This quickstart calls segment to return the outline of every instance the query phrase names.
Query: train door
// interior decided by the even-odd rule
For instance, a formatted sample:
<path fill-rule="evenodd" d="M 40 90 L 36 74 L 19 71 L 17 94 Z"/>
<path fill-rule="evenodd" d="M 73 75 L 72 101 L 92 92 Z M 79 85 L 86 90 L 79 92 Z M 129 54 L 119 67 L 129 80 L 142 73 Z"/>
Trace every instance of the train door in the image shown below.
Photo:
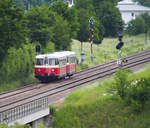
<path fill-rule="evenodd" d="M 70 57 L 68 55 L 67 60 L 67 68 L 66 66 L 67 70 L 66 68 L 67 72 L 68 76 L 70 73 Z"/>
<path fill-rule="evenodd" d="M 70 74 L 72 74 L 76 72 L 76 60 L 75 56 L 71 56 L 70 59 Z"/>
<path fill-rule="evenodd" d="M 66 76 L 67 72 L 66 74 L 66 67 L 67 63 L 66 58 L 62 58 L 64 59 L 60 59 L 59 62 L 59 71 L 60 75 L 59 73 L 60 77 L 62 77 Z"/>

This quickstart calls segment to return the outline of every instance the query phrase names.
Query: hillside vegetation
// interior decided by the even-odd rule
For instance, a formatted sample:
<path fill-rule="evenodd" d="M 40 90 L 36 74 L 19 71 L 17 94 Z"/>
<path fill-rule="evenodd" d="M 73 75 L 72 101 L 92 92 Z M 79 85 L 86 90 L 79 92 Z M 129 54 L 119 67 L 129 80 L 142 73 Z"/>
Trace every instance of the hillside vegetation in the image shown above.
<path fill-rule="evenodd" d="M 105 34 L 105 37 L 111 36 L 115 37 L 118 31 L 119 25 L 118 21 L 122 20 L 118 9 L 116 7 L 117 1 L 113 0 L 102 1 L 92 0 L 85 0 L 87 1 L 79 0 L 75 0 L 75 6 L 69 8 L 67 3 L 62 0 L 48 1 L 50 0 L 4 0 L 0 2 L 0 11 L 1 9 L 0 18 L 0 71 L 0 92 L 14 89 L 23 85 L 29 84 L 36 81 L 33 74 L 34 70 L 35 47 L 40 44 L 41 48 L 41 53 L 47 53 L 57 51 L 67 50 L 71 50 L 71 45 L 72 39 L 83 41 L 88 41 L 89 35 L 89 19 L 92 17 L 94 20 L 94 32 L 95 36 L 94 41 L 96 43 L 101 43 Z M 108 15 L 106 17 L 102 15 Z M 106 7 L 108 9 L 105 11 Z M 113 14 L 113 18 L 111 18 Z"/>
<path fill-rule="evenodd" d="M 0 78 L 0 92 L 1 92 L 14 89 L 23 85 L 29 84 L 37 81 L 34 77 L 34 66 L 35 56 L 36 54 L 34 49 L 36 44 L 25 44 L 27 45 L 23 45 L 23 47 L 18 49 L 14 48 L 9 49 L 8 51 L 8 55 L 6 59 L 4 59 L 4 62 L 0 69 L 3 69 L 0 74 L 2 74 Z M 118 58 L 118 52 L 116 48 L 115 48 L 118 42 L 119 42 L 117 38 L 105 38 L 101 44 L 95 44 L 93 45 L 94 55 L 94 62 L 91 62 L 90 57 L 90 43 L 88 42 L 84 42 L 83 45 L 83 51 L 85 54 L 85 60 L 82 65 L 78 65 L 77 67 L 77 71 L 81 70 L 85 68 L 112 61 L 113 60 Z M 123 56 L 127 56 L 133 54 L 138 53 L 142 51 L 150 48 L 150 44 L 149 40 L 145 46 L 144 43 L 144 34 L 136 36 L 125 36 L 123 39 L 124 43 L 125 43 L 122 49 L 122 54 Z M 80 56 L 80 42 L 76 40 L 72 40 L 72 50 L 76 52 L 77 56 L 78 60 Z M 48 43 L 45 49 L 42 50 L 43 53 L 49 52 L 53 52 L 54 50 L 54 46 L 52 43 Z"/>
<path fill-rule="evenodd" d="M 94 62 L 91 62 L 90 57 L 91 55 L 90 50 L 91 44 L 88 42 L 84 42 L 83 45 L 83 53 L 85 53 L 85 60 L 82 65 L 80 65 L 78 66 L 78 70 L 79 70 L 96 65 L 101 64 L 108 62 L 109 62 L 118 58 L 118 49 L 117 51 L 116 46 L 119 42 L 117 38 L 104 38 L 103 42 L 100 44 L 95 44 L 93 45 L 94 57 Z M 122 56 L 124 57 L 133 54 L 137 53 L 142 52 L 142 51 L 150 48 L 150 40 L 147 40 L 147 44 L 145 46 L 145 38 L 144 34 L 140 34 L 142 35 L 132 36 L 125 35 L 123 38 L 124 46 L 122 48 Z M 81 48 L 81 43 L 78 41 L 74 40 L 72 43 L 72 50 L 76 52 L 77 53 L 77 57 L 78 59 L 80 58 Z"/>
<path fill-rule="evenodd" d="M 144 70 L 138 73 L 134 74 L 127 70 L 118 71 L 114 77 L 108 80 L 101 80 L 96 83 L 89 86 L 81 89 L 69 95 L 61 106 L 59 106 L 59 111 L 56 112 L 56 116 L 54 120 L 54 124 L 53 128 L 149 128 L 150 124 L 150 108 L 149 110 L 150 104 L 150 66 Z"/>

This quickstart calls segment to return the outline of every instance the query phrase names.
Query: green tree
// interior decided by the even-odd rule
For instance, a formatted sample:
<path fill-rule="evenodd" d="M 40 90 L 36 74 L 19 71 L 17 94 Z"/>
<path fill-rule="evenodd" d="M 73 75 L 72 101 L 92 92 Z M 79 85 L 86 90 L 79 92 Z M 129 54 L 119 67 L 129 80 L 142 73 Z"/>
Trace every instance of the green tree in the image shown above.
<path fill-rule="evenodd" d="M 94 39 L 94 43 L 99 44 L 102 42 L 104 34 L 104 27 L 101 22 L 101 21 L 96 19 L 95 17 L 94 20 L 94 37 L 95 35 Z"/>
<path fill-rule="evenodd" d="M 87 10 L 83 9 L 79 9 L 78 14 L 79 16 L 80 30 L 78 33 L 77 39 L 82 42 L 87 41 L 88 41 L 89 33 L 89 16 Z"/>
<path fill-rule="evenodd" d="M 94 12 L 94 10 L 93 1 L 91 0 L 76 0 L 75 3 L 75 7 L 78 9 L 83 9 L 87 10 L 90 15 L 91 13 L 91 17 Z"/>
<path fill-rule="evenodd" d="M 144 20 L 140 15 L 139 17 L 138 17 L 135 19 L 129 22 L 128 26 L 126 30 L 128 34 L 133 35 L 142 34 L 140 33 L 145 33 L 146 32 L 148 27 L 147 26 Z"/>
<path fill-rule="evenodd" d="M 24 14 L 23 10 L 22 10 L 18 8 L 15 8 L 14 9 L 12 0 L 3 0 L 5 1 L 0 1 L 0 34 L 0 59 L 3 59 L 7 53 L 7 51 L 10 47 L 14 46 L 15 47 L 20 47 L 21 44 L 26 42 L 26 36 L 27 32 L 26 25 L 26 21 L 24 19 Z M 1 60 L 0 64 L 2 62 Z"/>
<path fill-rule="evenodd" d="M 94 20 L 94 33 L 95 37 L 94 39 L 94 43 L 101 43 L 101 42 L 103 39 L 104 30 L 103 25 L 102 25 L 100 20 L 97 17 L 96 19 L 96 14 L 94 10 L 93 1 L 89 0 L 84 0 L 86 1 L 80 0 L 76 0 L 75 3 L 76 3 L 75 6 L 78 11 L 78 14 L 80 26 L 80 31 L 78 33 L 77 39 L 82 42 L 84 41 L 88 41 L 89 35 L 90 37 L 89 28 L 89 19 L 92 17 Z"/>
<path fill-rule="evenodd" d="M 31 6 L 36 7 L 37 6 L 41 6 L 48 2 L 49 1 L 43 0 L 13 0 L 14 6 L 19 7 L 20 7 L 25 10 L 29 10 Z"/>
<path fill-rule="evenodd" d="M 43 46 L 46 46 L 46 44 L 53 36 L 52 29 L 52 25 L 50 21 L 53 20 L 50 18 L 53 18 L 55 14 L 54 14 L 50 12 L 49 11 L 47 7 L 47 6 L 38 7 L 38 6 L 35 8 L 31 8 L 26 14 L 26 18 L 28 21 L 29 34 L 29 38 L 31 43 L 34 42 L 41 42 L 39 43 Z"/>
<path fill-rule="evenodd" d="M 106 1 L 102 2 L 100 0 L 99 4 L 98 2 L 95 9 L 96 13 L 96 14 L 99 19 L 100 21 L 101 19 L 102 24 L 104 27 L 104 32 L 105 30 L 104 36 L 107 37 L 112 36 L 112 37 L 116 36 L 116 35 L 118 31 L 119 26 L 119 22 L 121 19 L 121 15 L 119 11 L 115 6 L 116 6 L 116 4 L 112 2 L 107 2 L 109 1 L 105 2 Z"/>
<path fill-rule="evenodd" d="M 79 30 L 78 16 L 77 11 L 74 7 L 70 8 L 68 8 L 68 4 L 61 1 L 57 2 L 55 2 L 53 6 L 50 7 L 50 9 L 56 12 L 64 18 L 64 20 L 67 20 L 69 24 L 68 25 L 69 28 L 71 28 L 70 31 L 71 29 L 70 34 L 71 32 L 71 37 L 74 38 L 77 36 L 77 33 Z"/>
<path fill-rule="evenodd" d="M 47 43 L 50 41 L 54 43 L 55 45 L 56 50 L 63 50 L 70 49 L 71 37 L 70 28 L 66 19 L 65 21 L 64 18 L 60 15 L 48 8 L 50 7 L 46 6 L 43 6 L 41 7 L 32 8 L 28 13 L 27 11 L 26 18 L 30 21 L 28 22 L 29 34 L 29 38 L 31 42 L 40 42 L 41 45 L 45 48 Z"/>
<path fill-rule="evenodd" d="M 150 30 L 150 15 L 147 13 L 145 13 L 140 16 L 144 19 L 146 26 L 147 26 L 146 31 Z"/>
<path fill-rule="evenodd" d="M 59 50 L 71 50 L 71 41 L 70 28 L 68 27 L 68 23 L 65 19 L 64 21 L 63 18 L 59 16 L 56 18 L 56 20 L 55 25 L 53 29 L 54 36 L 53 37 L 52 42 L 54 42 L 55 46 L 56 49 Z"/>
<path fill-rule="evenodd" d="M 150 7 L 150 1 L 148 0 L 133 0 L 139 2 L 140 4 L 146 6 Z"/>

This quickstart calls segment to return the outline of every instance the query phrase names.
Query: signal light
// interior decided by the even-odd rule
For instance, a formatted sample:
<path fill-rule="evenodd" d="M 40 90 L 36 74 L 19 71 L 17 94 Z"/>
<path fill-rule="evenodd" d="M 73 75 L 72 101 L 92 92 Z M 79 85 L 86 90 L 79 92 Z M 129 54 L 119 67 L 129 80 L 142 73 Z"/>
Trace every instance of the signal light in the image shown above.
<path fill-rule="evenodd" d="M 92 40 L 94 38 L 94 34 L 92 34 L 91 36 Z"/>
<path fill-rule="evenodd" d="M 88 40 L 91 41 L 94 39 L 94 22 L 93 18 L 90 18 L 89 22 L 90 24 L 90 38 L 89 36 Z"/>
<path fill-rule="evenodd" d="M 91 41 L 91 38 L 88 38 L 88 41 Z"/>
<path fill-rule="evenodd" d="M 123 35 L 122 34 L 118 34 L 118 37 L 119 41 L 122 41 Z"/>
<path fill-rule="evenodd" d="M 94 32 L 94 29 L 92 28 L 90 28 L 90 32 Z"/>
<path fill-rule="evenodd" d="M 125 43 L 121 42 L 117 44 L 116 49 L 120 50 L 124 44 Z"/>
<path fill-rule="evenodd" d="M 89 22 L 91 23 L 89 24 L 94 24 L 94 22 L 93 18 L 90 18 Z"/>
<path fill-rule="evenodd" d="M 94 29 L 92 28 L 90 28 L 90 33 L 93 34 L 94 34 Z"/>
<path fill-rule="evenodd" d="M 40 52 L 40 45 L 37 45 L 36 48 L 36 53 L 39 54 Z"/>

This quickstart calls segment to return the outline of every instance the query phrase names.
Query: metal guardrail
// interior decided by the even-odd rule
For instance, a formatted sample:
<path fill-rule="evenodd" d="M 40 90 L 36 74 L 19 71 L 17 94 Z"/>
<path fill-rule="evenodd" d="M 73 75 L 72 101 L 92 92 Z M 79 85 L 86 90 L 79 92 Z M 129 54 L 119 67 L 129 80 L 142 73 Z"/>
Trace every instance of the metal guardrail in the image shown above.
<path fill-rule="evenodd" d="M 4 124 L 3 123 L 7 124 L 11 122 L 24 117 L 30 115 L 46 108 L 48 108 L 48 97 L 45 97 L 38 99 L 27 103 L 16 107 L 2 112 L 0 114 L 0 124 Z"/>

